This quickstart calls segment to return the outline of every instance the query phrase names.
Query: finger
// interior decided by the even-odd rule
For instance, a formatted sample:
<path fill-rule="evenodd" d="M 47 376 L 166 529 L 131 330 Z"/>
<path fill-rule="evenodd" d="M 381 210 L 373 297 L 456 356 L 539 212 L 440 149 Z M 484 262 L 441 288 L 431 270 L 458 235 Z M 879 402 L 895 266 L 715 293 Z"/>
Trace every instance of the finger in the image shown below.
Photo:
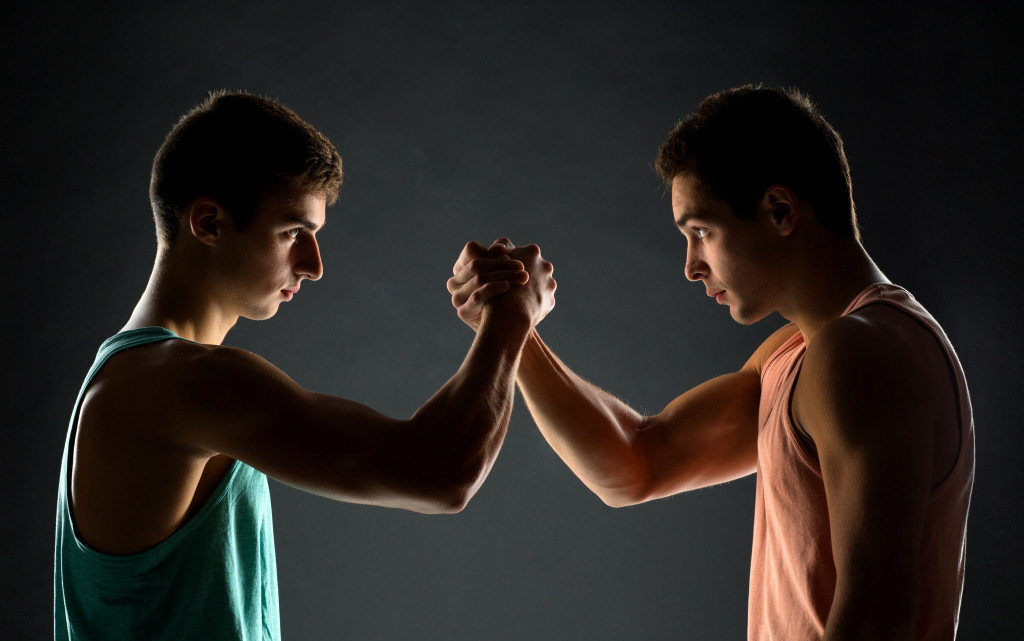
<path fill-rule="evenodd" d="M 475 259 L 488 256 L 488 248 L 481 244 L 475 241 L 470 241 L 465 246 L 462 251 L 453 268 L 453 274 L 458 273 L 468 263 Z"/>
<path fill-rule="evenodd" d="M 525 266 L 522 261 L 505 258 L 475 258 L 464 264 L 461 269 L 457 270 L 449 281 L 456 287 L 460 287 L 474 278 L 476 275 L 496 271 L 521 271 L 525 273 Z M 451 284 L 448 289 L 451 291 Z"/>
<path fill-rule="evenodd" d="M 502 282 L 517 286 L 525 284 L 529 279 L 529 272 L 517 270 L 485 272 L 476 275 L 464 283 L 459 283 L 455 277 L 448 280 L 447 286 L 448 290 L 453 296 L 453 304 L 457 307 L 464 303 L 475 291 L 491 283 Z"/>
<path fill-rule="evenodd" d="M 514 252 L 517 255 L 524 255 L 534 257 L 541 256 L 541 251 L 538 245 L 534 244 L 530 244 L 516 248 Z"/>
<path fill-rule="evenodd" d="M 510 289 L 511 285 L 506 281 L 499 281 L 497 282 L 489 283 L 475 290 L 462 305 L 457 306 L 458 314 L 462 319 L 473 319 L 479 317 L 485 304 L 492 299 L 504 293 Z"/>

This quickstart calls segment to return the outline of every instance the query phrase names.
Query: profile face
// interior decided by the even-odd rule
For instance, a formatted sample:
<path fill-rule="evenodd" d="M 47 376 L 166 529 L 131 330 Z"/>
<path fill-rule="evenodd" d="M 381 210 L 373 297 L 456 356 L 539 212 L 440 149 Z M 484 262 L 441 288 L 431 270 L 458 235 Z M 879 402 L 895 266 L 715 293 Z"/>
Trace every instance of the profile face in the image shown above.
<path fill-rule="evenodd" d="M 687 240 L 687 252 L 685 274 L 689 280 L 702 283 L 708 296 L 714 298 L 717 303 L 728 306 L 733 319 L 742 324 L 754 323 L 774 311 L 773 294 L 777 285 L 772 251 L 778 238 L 765 215 L 757 213 L 753 220 L 740 219 L 726 202 L 705 195 L 698 189 L 696 181 L 688 175 L 680 174 L 674 178 L 672 185 L 672 205 L 676 225 Z"/>
<path fill-rule="evenodd" d="M 257 204 L 253 218 L 243 231 L 235 230 L 231 224 L 226 226 L 219 253 L 225 273 L 223 301 L 235 308 L 230 312 L 255 321 L 273 317 L 282 302 L 289 301 L 299 291 L 302 280 L 318 280 L 324 272 L 316 236 L 326 219 L 324 197 L 292 190 L 278 190 L 262 197 Z"/>

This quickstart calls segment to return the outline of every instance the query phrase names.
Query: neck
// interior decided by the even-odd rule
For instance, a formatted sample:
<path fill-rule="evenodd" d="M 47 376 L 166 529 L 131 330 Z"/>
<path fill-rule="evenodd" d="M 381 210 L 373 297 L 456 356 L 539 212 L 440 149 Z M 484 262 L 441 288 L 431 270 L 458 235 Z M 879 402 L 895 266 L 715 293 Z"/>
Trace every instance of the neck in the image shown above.
<path fill-rule="evenodd" d="M 861 244 L 856 239 L 839 237 L 822 229 L 822 234 L 809 240 L 791 272 L 800 276 L 789 279 L 788 306 L 780 311 L 785 318 L 795 323 L 803 335 L 806 343 L 810 344 L 814 336 L 826 323 L 841 316 L 852 300 L 869 285 L 890 282 L 874 263 Z"/>
<path fill-rule="evenodd" d="M 146 288 L 122 331 L 144 327 L 157 326 L 167 328 L 183 338 L 200 343 L 220 345 L 239 316 L 229 313 L 216 303 L 217 299 L 211 292 L 211 283 L 203 276 L 210 271 L 203 269 L 204 260 L 178 243 L 170 248 L 161 243 L 158 249 L 154 267 Z"/>

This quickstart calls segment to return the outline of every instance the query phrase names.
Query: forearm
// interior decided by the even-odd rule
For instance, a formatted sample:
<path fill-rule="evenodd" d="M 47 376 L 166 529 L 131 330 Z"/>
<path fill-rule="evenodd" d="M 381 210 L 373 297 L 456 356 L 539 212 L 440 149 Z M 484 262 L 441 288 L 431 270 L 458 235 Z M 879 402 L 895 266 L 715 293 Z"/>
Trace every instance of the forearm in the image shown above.
<path fill-rule="evenodd" d="M 488 310 L 474 341 L 461 366 L 451 379 L 415 413 L 411 420 L 412 428 L 421 438 L 422 458 L 431 468 L 431 483 L 435 481 L 442 496 L 450 496 L 451 509 L 457 511 L 473 496 L 489 472 L 504 440 L 513 405 L 515 373 L 530 326 L 528 319 L 516 314 L 504 315 Z"/>
<path fill-rule="evenodd" d="M 635 450 L 637 434 L 644 423 L 644 418 L 619 399 L 579 377 L 560 361 L 533 330 L 527 340 L 517 374 L 517 381 L 535 421 L 544 437 L 555 451 L 580 479 L 609 505 L 623 505 L 636 502 L 645 477 L 642 459 Z"/>

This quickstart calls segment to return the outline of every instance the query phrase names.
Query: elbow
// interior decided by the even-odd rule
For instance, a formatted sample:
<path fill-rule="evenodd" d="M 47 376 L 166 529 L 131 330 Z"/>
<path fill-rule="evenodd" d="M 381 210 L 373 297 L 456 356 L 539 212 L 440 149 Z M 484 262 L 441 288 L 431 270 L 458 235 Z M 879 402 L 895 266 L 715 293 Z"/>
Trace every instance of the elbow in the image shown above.
<path fill-rule="evenodd" d="M 631 496 L 618 493 L 613 494 L 605 492 L 603 493 L 597 493 L 599 497 L 606 506 L 614 508 L 619 508 L 631 506 L 644 502 L 644 499 L 635 498 Z"/>
<path fill-rule="evenodd" d="M 424 512 L 438 514 L 455 514 L 465 509 L 486 479 L 500 450 L 505 431 L 504 426 L 497 424 L 483 431 L 473 422 L 467 428 L 451 430 L 444 438 L 432 438 L 424 442 L 414 459 L 415 474 L 410 478 L 416 492 L 426 505 Z M 466 438 L 465 433 L 477 434 L 475 438 Z"/>
<path fill-rule="evenodd" d="M 602 487 L 590 486 L 590 488 L 602 501 L 606 505 L 613 508 L 621 508 L 636 505 L 647 501 L 652 498 L 646 488 L 646 484 L 634 483 L 633 484 L 621 485 L 613 487 L 605 486 Z"/>
<path fill-rule="evenodd" d="M 482 485 L 491 467 L 490 461 L 477 460 L 456 466 L 454 470 L 450 468 L 436 477 L 428 485 L 431 489 L 429 493 L 430 512 L 437 514 L 455 514 L 464 510 Z"/>
<path fill-rule="evenodd" d="M 437 514 L 456 514 L 462 512 L 468 505 L 475 492 L 454 490 L 441 497 L 437 503 Z"/>
<path fill-rule="evenodd" d="M 604 494 L 599 494 L 598 496 L 606 506 L 614 508 L 621 508 L 636 504 L 634 501 L 625 500 L 621 497 Z"/>
<path fill-rule="evenodd" d="M 466 508 L 476 492 L 475 488 L 471 488 L 464 486 L 456 485 L 452 486 L 441 486 L 434 489 L 426 499 L 424 507 L 421 512 L 428 514 L 456 514 L 461 512 Z"/>
<path fill-rule="evenodd" d="M 918 612 L 918 601 L 915 587 L 909 586 L 901 590 L 893 590 L 893 584 L 881 582 L 874 586 L 864 585 L 853 588 L 846 587 L 840 578 L 826 630 L 825 638 L 864 638 L 893 640 L 914 638 Z"/>
<path fill-rule="evenodd" d="M 432 485 L 439 513 L 452 514 L 461 512 L 470 502 L 487 479 L 499 452 L 502 439 L 467 449 L 452 448 L 448 450 L 448 455 L 437 458 L 432 476 Z"/>

